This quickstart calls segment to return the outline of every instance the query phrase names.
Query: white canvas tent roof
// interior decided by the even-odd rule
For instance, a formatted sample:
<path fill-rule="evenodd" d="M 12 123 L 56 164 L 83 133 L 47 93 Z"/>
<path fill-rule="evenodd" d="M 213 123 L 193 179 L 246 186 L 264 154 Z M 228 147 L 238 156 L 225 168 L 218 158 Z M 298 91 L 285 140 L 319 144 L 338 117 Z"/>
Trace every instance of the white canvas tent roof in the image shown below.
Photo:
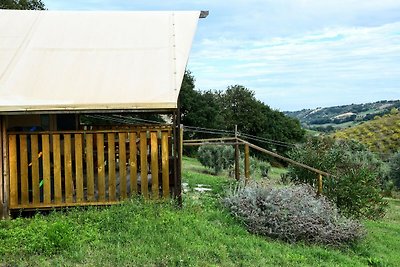
<path fill-rule="evenodd" d="M 192 42 L 199 18 L 200 12 L 196 11 L 166 12 L 144 12 L 28 11 L 0 10 L 0 112 L 27 111 L 94 110 L 117 109 L 169 109 L 177 107 L 177 100 Z"/>

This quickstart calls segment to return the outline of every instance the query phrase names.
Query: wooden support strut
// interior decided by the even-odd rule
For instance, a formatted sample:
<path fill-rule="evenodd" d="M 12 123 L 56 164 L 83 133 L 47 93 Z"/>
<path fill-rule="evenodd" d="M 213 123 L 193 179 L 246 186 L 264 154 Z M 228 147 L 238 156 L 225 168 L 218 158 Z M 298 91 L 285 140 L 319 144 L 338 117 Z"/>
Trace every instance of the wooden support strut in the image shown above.
<path fill-rule="evenodd" d="M 317 196 L 320 196 L 322 194 L 323 186 L 323 176 L 320 174 L 318 174 L 317 179 L 318 185 L 317 192 Z"/>
<path fill-rule="evenodd" d="M 239 145 L 235 145 L 235 179 L 238 180 L 240 179 L 240 154 Z M 237 140 L 238 134 L 237 129 L 237 125 L 235 125 L 235 141 L 237 142 L 238 138 Z"/>
<path fill-rule="evenodd" d="M 250 160 L 249 145 L 247 144 L 245 144 L 245 165 L 244 163 L 245 167 L 245 183 L 247 184 L 250 178 Z"/>
<path fill-rule="evenodd" d="M 3 154 L 2 149 L 3 151 L 3 147 L 2 140 L 3 142 L 2 126 L 2 122 L 3 118 L 4 117 L 0 116 L 0 219 L 4 219 L 5 215 L 4 217 L 4 188 L 3 164 Z"/>

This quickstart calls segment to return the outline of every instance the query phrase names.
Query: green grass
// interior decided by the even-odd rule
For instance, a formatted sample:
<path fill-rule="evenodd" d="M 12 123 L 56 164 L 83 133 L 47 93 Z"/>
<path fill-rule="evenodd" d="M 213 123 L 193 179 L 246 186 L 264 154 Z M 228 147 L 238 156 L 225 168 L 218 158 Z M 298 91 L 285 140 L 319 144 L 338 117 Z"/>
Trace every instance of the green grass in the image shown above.
<path fill-rule="evenodd" d="M 400 260 L 398 249 L 400 245 L 400 200 L 389 200 L 391 210 L 383 221 L 365 221 L 369 234 L 363 242 L 351 248 L 336 249 L 320 246 L 310 246 L 303 244 L 290 244 L 251 234 L 221 206 L 219 200 L 231 183 L 232 179 L 210 175 L 198 162 L 192 159 L 185 159 L 183 177 L 191 189 L 199 184 L 209 185 L 214 190 L 207 193 L 199 193 L 192 190 L 184 194 L 184 204 L 182 209 L 177 209 L 172 201 L 158 202 L 147 202 L 139 198 L 130 200 L 122 204 L 104 208 L 73 209 L 62 212 L 53 212 L 48 215 L 37 215 L 32 218 L 21 218 L 0 222 L 0 266 L 57 266 L 61 265 L 74 266 L 251 266 L 399 266 Z"/>

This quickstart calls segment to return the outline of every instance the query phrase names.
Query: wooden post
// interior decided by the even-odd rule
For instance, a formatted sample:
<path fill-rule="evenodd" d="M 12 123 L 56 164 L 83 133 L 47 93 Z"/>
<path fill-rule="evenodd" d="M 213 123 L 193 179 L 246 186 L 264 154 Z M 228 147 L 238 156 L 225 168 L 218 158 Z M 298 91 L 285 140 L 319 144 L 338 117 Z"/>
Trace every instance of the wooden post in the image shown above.
<path fill-rule="evenodd" d="M 318 185 L 317 192 L 317 196 L 320 196 L 322 193 L 322 188 L 323 190 L 322 185 L 323 187 L 322 175 L 320 174 L 319 173 L 317 179 Z"/>
<path fill-rule="evenodd" d="M 240 153 L 239 146 L 237 143 L 235 146 L 235 179 L 238 180 L 240 179 Z M 238 142 L 237 138 L 238 136 L 237 125 L 235 125 L 235 139 L 236 143 Z"/>
<path fill-rule="evenodd" d="M 249 182 L 250 176 L 250 162 L 249 145 L 247 144 L 245 144 L 245 163 L 244 161 L 245 169 L 245 183 L 247 184 L 248 180 Z"/>
<path fill-rule="evenodd" d="M 4 181 L 3 170 L 3 152 L 2 154 L 3 148 L 3 143 L 2 122 L 3 118 L 4 117 L 0 116 L 0 219 L 4 219 L 3 209 L 4 201 L 4 184 L 3 179 Z"/>
<path fill-rule="evenodd" d="M 182 166 L 183 150 L 183 124 L 180 124 L 180 154 L 179 152 L 180 160 L 180 171 L 182 171 Z"/>
<path fill-rule="evenodd" d="M 3 168 L 2 172 L 3 182 L 3 215 L 1 215 L 5 218 L 8 218 L 10 214 L 9 213 L 9 175 L 8 148 L 7 127 L 7 117 L 3 116 L 1 121 L 2 141 L 2 151 L 1 151 L 3 158 Z"/>

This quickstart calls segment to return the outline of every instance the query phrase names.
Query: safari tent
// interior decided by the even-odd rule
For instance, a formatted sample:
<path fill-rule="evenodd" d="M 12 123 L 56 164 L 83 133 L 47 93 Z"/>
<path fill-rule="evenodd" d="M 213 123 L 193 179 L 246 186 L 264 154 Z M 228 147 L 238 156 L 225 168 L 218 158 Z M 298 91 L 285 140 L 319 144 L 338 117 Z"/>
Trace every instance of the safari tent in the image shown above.
<path fill-rule="evenodd" d="M 192 42 L 200 15 L 198 11 L 166 12 L 115 12 L 29 11 L 0 10 L 0 174 L 0 217 L 6 217 L 11 211 L 60 207 L 113 204 L 137 194 L 154 199 L 172 196 L 180 198 L 181 191 L 180 152 L 180 139 L 178 97 Z M 113 119 L 104 123 L 83 123 L 83 118 L 124 118 L 128 113 L 132 119 L 144 114 L 162 114 L 171 123 L 149 124 L 147 120 L 139 119 L 132 123 L 114 123 Z"/>

